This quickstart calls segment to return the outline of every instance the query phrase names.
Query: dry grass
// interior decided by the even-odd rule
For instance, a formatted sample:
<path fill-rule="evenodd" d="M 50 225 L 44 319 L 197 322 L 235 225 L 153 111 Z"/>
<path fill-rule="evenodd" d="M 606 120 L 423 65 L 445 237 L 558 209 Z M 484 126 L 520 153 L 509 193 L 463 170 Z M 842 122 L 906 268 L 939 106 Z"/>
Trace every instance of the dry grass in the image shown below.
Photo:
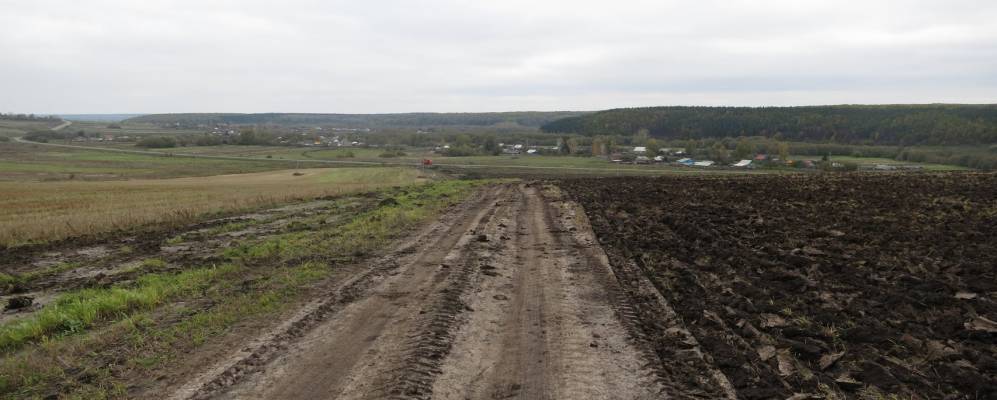
<path fill-rule="evenodd" d="M 241 211 L 291 201 L 374 190 L 379 188 L 417 183 L 422 180 L 417 170 L 398 168 L 338 168 L 301 170 L 297 175 L 292 171 L 285 171 L 189 178 L 93 182 L 0 182 L 0 246 L 10 246 L 32 242 L 56 240 L 76 236 L 101 233 L 143 224 L 168 224 L 185 223 L 212 213 Z"/>

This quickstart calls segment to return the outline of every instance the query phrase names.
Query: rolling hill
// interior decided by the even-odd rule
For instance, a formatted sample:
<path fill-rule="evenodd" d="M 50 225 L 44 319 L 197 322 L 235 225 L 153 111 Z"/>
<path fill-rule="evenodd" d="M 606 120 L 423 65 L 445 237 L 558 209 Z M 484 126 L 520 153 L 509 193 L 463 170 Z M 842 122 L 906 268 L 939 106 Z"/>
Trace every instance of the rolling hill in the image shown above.
<path fill-rule="evenodd" d="M 508 112 L 486 113 L 410 113 L 388 114 L 320 114 L 298 113 L 200 113 L 178 114 L 150 114 L 129 119 L 125 122 L 147 123 L 182 126 L 224 124 L 320 125 L 355 128 L 402 127 L 484 126 L 493 126 L 508 125 L 535 128 L 555 120 L 583 115 L 584 112 L 559 111 L 557 112 Z"/>
<path fill-rule="evenodd" d="M 852 144 L 913 145 L 972 145 L 997 143 L 997 105 L 849 105 L 794 107 L 659 107 L 616 109 L 569 117 L 544 124 L 541 128 L 544 132 L 592 135 L 631 135 L 645 128 L 651 136 L 666 139 L 695 139 L 742 136 L 763 136 L 794 141 Z"/>

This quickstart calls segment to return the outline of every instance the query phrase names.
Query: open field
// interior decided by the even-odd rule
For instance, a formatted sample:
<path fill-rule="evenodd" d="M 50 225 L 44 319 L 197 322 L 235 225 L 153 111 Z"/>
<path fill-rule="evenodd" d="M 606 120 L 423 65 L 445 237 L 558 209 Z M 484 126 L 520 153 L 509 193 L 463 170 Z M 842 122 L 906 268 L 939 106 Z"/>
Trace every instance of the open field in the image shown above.
<path fill-rule="evenodd" d="M 204 130 L 190 129 L 185 129 L 163 128 L 153 124 L 122 122 L 113 123 L 109 122 L 83 121 L 73 121 L 71 125 L 66 128 L 66 132 L 75 133 L 82 131 L 88 136 L 94 136 L 95 134 L 104 135 L 139 137 L 155 135 L 164 135 L 168 136 L 181 135 L 194 135 L 203 134 Z M 109 126 L 118 126 L 115 128 L 109 128 Z"/>
<path fill-rule="evenodd" d="M 997 397 L 997 275 L 997 241 L 997 174 L 890 175 L 788 176 L 583 180 L 569 181 L 563 187 L 583 205 L 619 276 L 648 276 L 698 342 L 703 352 L 733 385 L 739 398 L 845 398 L 980 399 Z M 659 338 L 663 356 L 675 354 L 689 343 L 664 335 Z M 669 318 L 646 312 L 641 322 L 654 325 Z"/>
<path fill-rule="evenodd" d="M 923 163 L 900 161 L 888 158 L 868 157 L 832 156 L 830 159 L 835 162 L 846 163 L 853 163 L 861 167 L 870 167 L 881 164 L 886 165 L 920 166 L 926 171 L 961 171 L 970 170 L 970 168 L 955 165 Z M 792 159 L 801 160 L 820 160 L 820 157 L 812 156 L 799 156 Z"/>
<path fill-rule="evenodd" d="M 0 119 L 0 137 L 9 138 L 18 137 L 22 136 L 28 132 L 35 130 L 45 130 L 59 125 L 59 122 L 39 121 L 24 121 Z"/>
<path fill-rule="evenodd" d="M 379 188 L 417 183 L 425 180 L 417 170 L 401 168 L 344 168 L 340 169 L 307 169 L 298 171 L 286 170 L 257 173 L 188 178 L 87 182 L 71 181 L 49 182 L 0 182 L 0 247 L 30 242 L 56 240 L 69 237 L 94 234 L 148 223 L 165 224 L 186 223 L 210 213 L 231 212 L 314 198 L 375 190 Z"/>
<path fill-rule="evenodd" d="M 361 165 L 378 166 L 418 166 L 424 158 L 431 158 L 435 167 L 461 173 L 495 176 L 544 176 L 573 175 L 577 176 L 699 174 L 724 173 L 747 174 L 791 172 L 795 171 L 744 170 L 691 168 L 668 165 L 640 165 L 611 163 L 603 159 L 589 157 L 535 156 L 506 156 L 440 157 L 425 149 L 400 157 L 378 157 L 385 150 L 358 148 L 321 150 L 290 147 L 244 146 L 211 146 L 145 150 L 128 145 L 114 144 L 97 146 L 55 143 L 41 144 L 13 143 L 19 145 L 43 147 L 57 155 L 63 149 L 86 152 L 92 157 L 103 158 L 99 153 L 112 154 L 106 158 L 124 161 L 152 160 L 171 167 L 161 170 L 144 171 L 150 173 L 196 174 L 198 170 L 203 175 L 218 173 L 219 168 L 229 168 L 243 170 L 254 168 L 265 170 L 286 166 L 312 167 Z M 51 173 L 65 180 L 69 171 L 80 170 L 78 166 L 62 164 L 56 160 L 36 166 L 12 165 L 15 169 L 35 168 L 39 169 L 56 168 Z M 184 160 L 209 163 L 207 168 L 185 168 Z M 130 173 L 143 173 L 141 168 Z M 342 157 L 349 152 L 354 157 Z M 58 167 L 48 167 L 53 161 Z M 93 179 L 100 179 L 101 175 L 95 175 Z M 161 160 L 156 154 L 163 154 Z M 23 147 L 18 152 L 25 153 Z M 96 174 L 100 169 L 90 172 Z"/>
<path fill-rule="evenodd" d="M 41 144 L 10 142 L 0 142 L 0 181 L 100 180 L 116 180 L 130 178 L 165 178 L 258 172 L 296 167 L 294 163 L 283 163 L 265 159 L 255 160 L 187 158 L 130 153 L 125 153 L 52 146 Z M 315 167 L 307 164 L 302 167 Z"/>
<path fill-rule="evenodd" d="M 341 148 L 331 149 L 269 146 L 249 146 L 228 145 L 222 146 L 188 147 L 181 149 L 157 149 L 162 152 L 179 152 L 206 155 L 219 155 L 249 157 L 270 157 L 278 159 L 350 160 L 374 162 L 402 162 L 417 163 L 426 158 L 432 159 L 436 165 L 477 167 L 484 166 L 504 166 L 513 165 L 526 167 L 559 168 L 614 169 L 629 169 L 643 171 L 673 171 L 677 169 L 667 165 L 640 165 L 608 163 L 605 159 L 597 157 L 573 156 L 519 155 L 448 157 L 437 154 L 428 149 L 420 149 L 406 148 L 404 156 L 385 158 L 380 156 L 386 150 L 377 148 Z M 901 161 L 886 158 L 841 156 L 831 156 L 833 161 L 853 163 L 863 166 L 871 166 L 879 164 L 920 166 L 929 171 L 967 170 L 968 168 L 954 165 Z M 957 147 L 951 147 L 951 151 L 968 154 L 976 154 L 982 150 Z M 791 158 L 795 160 L 819 160 L 819 156 L 798 155 Z M 945 147 L 924 147 L 925 150 L 937 151 L 945 151 Z"/>

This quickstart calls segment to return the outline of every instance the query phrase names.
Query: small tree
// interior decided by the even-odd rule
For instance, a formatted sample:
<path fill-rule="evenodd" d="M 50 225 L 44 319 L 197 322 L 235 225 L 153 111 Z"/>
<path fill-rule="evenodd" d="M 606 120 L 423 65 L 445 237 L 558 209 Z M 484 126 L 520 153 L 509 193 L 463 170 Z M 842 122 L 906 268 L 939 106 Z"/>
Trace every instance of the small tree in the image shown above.
<path fill-rule="evenodd" d="M 780 160 L 785 161 L 789 160 L 789 147 L 787 143 L 785 142 L 779 142 L 777 146 L 778 153 Z"/>
<path fill-rule="evenodd" d="M 602 139 L 598 137 L 594 137 L 591 142 L 591 152 L 593 156 L 599 156 L 604 155 L 604 147 Z"/>
<path fill-rule="evenodd" d="M 496 139 L 492 136 L 487 136 L 484 140 L 482 147 L 484 152 L 488 154 L 497 155 L 502 151 L 497 144 Z"/>
<path fill-rule="evenodd" d="M 748 140 L 742 137 L 738 141 L 735 148 L 734 153 L 735 158 L 742 159 L 747 158 L 753 151 L 752 147 Z"/>
<path fill-rule="evenodd" d="M 578 152 L 579 146 L 579 142 L 577 138 L 571 137 L 566 140 L 565 141 L 565 145 L 568 154 L 575 154 Z"/>
<path fill-rule="evenodd" d="M 661 147 L 660 142 L 653 138 L 648 140 L 645 146 L 647 148 L 647 152 L 648 156 L 652 157 L 657 156 Z"/>
<path fill-rule="evenodd" d="M 635 145 L 646 145 L 649 138 L 649 130 L 645 128 L 640 128 L 637 132 L 633 139 Z"/>
<path fill-rule="evenodd" d="M 726 162 L 728 158 L 728 150 L 724 147 L 722 143 L 716 142 L 710 149 L 709 153 L 711 158 L 716 161 L 721 162 Z"/>

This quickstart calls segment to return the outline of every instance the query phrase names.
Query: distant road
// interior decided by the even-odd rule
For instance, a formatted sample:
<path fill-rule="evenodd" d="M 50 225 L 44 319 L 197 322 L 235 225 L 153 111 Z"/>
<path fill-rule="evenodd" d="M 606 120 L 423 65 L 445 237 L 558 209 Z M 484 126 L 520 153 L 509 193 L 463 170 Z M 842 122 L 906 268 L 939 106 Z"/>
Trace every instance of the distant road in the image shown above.
<path fill-rule="evenodd" d="M 178 157 L 208 159 L 252 161 L 285 163 L 335 165 L 395 166 L 418 167 L 422 163 L 416 162 L 324 160 L 308 159 L 277 159 L 257 157 L 222 156 L 185 153 L 181 153 L 139 150 L 132 150 L 48 143 L 34 142 L 25 140 L 21 137 L 15 137 L 16 142 L 56 147 L 70 148 L 132 154 L 148 155 L 164 157 Z M 488 168 L 502 168 L 532 170 L 557 170 L 580 171 L 660 174 L 681 173 L 702 173 L 704 170 L 692 169 L 671 169 L 665 170 L 643 169 L 605 168 L 546 166 L 512 165 L 477 165 L 446 163 L 439 163 L 434 161 L 433 165 L 438 167 L 473 169 Z M 735 173 L 745 173 L 739 171 Z"/>
<path fill-rule="evenodd" d="M 73 123 L 70 121 L 64 121 L 63 123 L 59 125 L 52 128 L 50 129 L 53 131 L 58 131 L 63 129 L 71 125 Z"/>

